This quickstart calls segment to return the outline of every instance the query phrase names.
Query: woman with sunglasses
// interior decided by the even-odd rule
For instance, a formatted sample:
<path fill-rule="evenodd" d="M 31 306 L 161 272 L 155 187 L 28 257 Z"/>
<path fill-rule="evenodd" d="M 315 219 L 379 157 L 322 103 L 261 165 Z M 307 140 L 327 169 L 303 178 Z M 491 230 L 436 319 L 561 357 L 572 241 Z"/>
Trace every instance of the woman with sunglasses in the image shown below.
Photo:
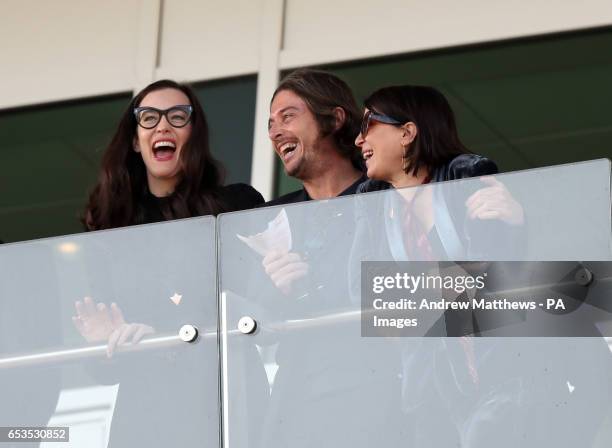
<path fill-rule="evenodd" d="M 365 109 L 360 132 L 355 142 L 362 151 L 369 180 L 360 185 L 358 193 L 414 186 L 437 182 L 492 175 L 498 172 L 496 164 L 488 158 L 471 153 L 459 139 L 454 114 L 445 97 L 433 87 L 404 85 L 381 88 L 370 95 L 365 101 Z M 503 223 L 508 227 L 520 228 L 524 219 L 522 207 L 514 199 L 502 183 L 491 177 L 481 177 L 481 188 L 475 188 L 468 197 L 450 197 L 445 201 L 456 225 L 451 233 L 462 241 L 451 242 L 445 230 L 433 224 L 442 222 L 432 206 L 431 189 L 405 190 L 401 193 L 415 218 L 411 224 L 412 230 L 418 229 L 423 237 L 428 237 L 433 246 L 428 248 L 430 252 L 429 256 L 472 257 L 484 252 L 491 254 L 493 249 L 486 240 L 470 238 L 469 232 L 483 233 L 478 230 L 485 223 Z M 413 250 L 418 257 L 423 245 L 416 247 L 418 238 L 405 241 L 408 259 Z M 507 247 L 498 247 L 497 253 L 503 252 Z M 463 253 L 457 253 L 457 247 L 463 247 Z"/>
<path fill-rule="evenodd" d="M 203 110 L 194 92 L 188 87 L 169 80 L 162 80 L 150 84 L 134 97 L 121 119 L 116 132 L 104 154 L 97 184 L 90 194 L 83 221 L 87 230 L 97 230 L 212 214 L 216 215 L 221 212 L 247 209 L 263 203 L 263 197 L 251 187 L 243 184 L 222 186 L 222 167 L 210 153 L 208 126 Z"/>
<path fill-rule="evenodd" d="M 525 260 L 527 236 L 522 207 L 499 180 L 488 176 L 472 181 L 435 186 L 424 184 L 495 174 L 498 168 L 491 160 L 469 152 L 459 139 L 454 115 L 445 97 L 434 88 L 419 86 L 397 86 L 378 89 L 366 99 L 362 127 L 355 144 L 361 148 L 369 179 L 359 187 L 358 192 L 397 189 L 380 196 L 363 196 L 352 258 L 354 263 L 365 260 L 425 261 L 450 260 Z M 591 393 L 586 385 L 600 380 L 598 375 L 587 375 L 570 350 L 566 352 L 552 339 L 503 338 L 489 337 L 501 334 L 522 336 L 523 315 L 489 314 L 470 310 L 466 312 L 447 312 L 421 334 L 458 337 L 405 339 L 402 356 L 402 407 L 415 427 L 415 446 L 509 447 L 524 446 L 575 446 L 577 439 L 591 445 L 598 423 L 549 431 L 550 422 L 567 421 L 567 415 L 582 415 Z M 498 278 L 510 289 L 521 285 L 521 275 L 530 276 L 518 263 L 457 263 L 453 268 L 462 268 L 471 274 L 488 273 L 489 279 Z M 557 398 L 567 393 L 567 377 L 583 383 L 583 394 L 559 407 Z M 457 297 L 457 301 L 469 301 L 466 295 Z"/>
<path fill-rule="evenodd" d="M 367 169 L 367 174 L 371 181 L 362 185 L 360 192 L 373 191 L 392 187 L 396 188 L 470 177 L 496 174 L 498 170 L 494 162 L 484 157 L 470 153 L 459 139 L 454 115 L 445 97 L 433 87 L 405 85 L 381 88 L 369 96 L 364 102 L 366 107 L 360 132 L 355 141 L 356 145 L 361 148 Z M 485 218 L 484 213 L 476 213 L 475 217 Z"/>
<path fill-rule="evenodd" d="M 358 207 L 356 236 L 351 258 L 356 270 L 360 260 L 426 261 L 445 260 L 493 260 L 492 255 L 507 250 L 486 238 L 497 233 L 500 225 L 505 228 L 522 223 L 522 209 L 501 183 L 490 177 L 474 183 L 450 184 L 443 187 L 424 186 L 429 183 L 496 174 L 498 170 L 494 162 L 482 156 L 470 153 L 459 139 L 454 115 L 445 97 L 433 87 L 405 85 L 381 88 L 366 98 L 362 126 L 355 142 L 362 152 L 369 180 L 360 185 L 358 193 L 397 189 L 384 195 L 359 198 L 364 204 Z M 415 423 L 415 446 L 467 446 L 462 429 L 466 426 L 455 414 L 452 391 L 458 390 L 457 396 L 472 390 L 473 356 L 461 345 L 465 338 L 447 339 L 443 345 L 436 337 L 405 341 L 402 352 L 402 407 Z M 423 333 L 462 336 L 467 333 L 456 334 L 457 329 L 477 331 L 469 326 L 470 316 L 456 312 L 445 314 L 431 329 L 423 328 Z M 440 384 L 447 388 L 440 391 Z"/>

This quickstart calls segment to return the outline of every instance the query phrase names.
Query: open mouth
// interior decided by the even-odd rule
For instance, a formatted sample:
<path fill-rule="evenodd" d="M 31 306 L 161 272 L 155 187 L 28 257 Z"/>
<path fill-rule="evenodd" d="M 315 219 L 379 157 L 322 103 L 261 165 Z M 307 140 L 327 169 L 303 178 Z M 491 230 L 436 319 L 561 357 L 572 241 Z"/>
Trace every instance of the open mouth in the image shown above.
<path fill-rule="evenodd" d="M 281 156 L 281 158 L 285 161 L 289 159 L 293 154 L 295 150 L 297 147 L 297 143 L 293 142 L 289 142 L 284 144 L 279 148 Z"/>
<path fill-rule="evenodd" d="M 369 149 L 368 150 L 364 150 L 362 153 L 363 159 L 367 162 L 373 155 L 373 150 Z"/>
<path fill-rule="evenodd" d="M 153 154 L 155 159 L 159 161 L 166 161 L 172 159 L 176 150 L 176 145 L 173 141 L 167 140 L 161 140 L 163 141 L 158 141 L 154 143 L 153 150 Z"/>

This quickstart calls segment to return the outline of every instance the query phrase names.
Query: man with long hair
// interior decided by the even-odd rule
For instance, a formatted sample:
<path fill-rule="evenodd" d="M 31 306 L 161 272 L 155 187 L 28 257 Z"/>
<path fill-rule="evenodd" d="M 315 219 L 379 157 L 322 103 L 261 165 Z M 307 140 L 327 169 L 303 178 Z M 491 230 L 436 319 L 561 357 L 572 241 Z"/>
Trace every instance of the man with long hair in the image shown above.
<path fill-rule="evenodd" d="M 373 343 L 354 349 L 355 322 L 339 331 L 334 325 L 317 328 L 309 336 L 291 331 L 279 336 L 273 353 L 278 366 L 271 389 L 270 403 L 264 419 L 261 446 L 272 447 L 351 446 L 366 447 L 379 445 L 388 427 L 387 419 L 399 413 L 399 388 L 397 359 L 381 358 Z M 272 97 L 268 127 L 270 138 L 287 174 L 301 181 L 303 188 L 271 201 L 265 205 L 281 205 L 355 194 L 359 184 L 365 181 L 362 154 L 355 145 L 355 138 L 359 132 L 362 115 L 347 84 L 336 76 L 322 71 L 299 69 L 283 79 Z M 351 201 L 331 201 L 284 208 L 280 215 L 286 218 L 291 234 L 290 252 L 273 250 L 265 254 L 262 264 L 269 279 L 257 278 L 253 300 L 266 307 L 269 313 L 290 321 L 334 313 L 354 306 L 349 298 L 346 263 L 352 240 L 346 230 L 354 225 Z M 382 366 L 372 372 L 368 365 Z"/>
<path fill-rule="evenodd" d="M 269 136 L 287 174 L 303 182 L 303 189 L 287 194 L 269 202 L 267 205 L 274 205 L 305 201 L 312 199 L 325 199 L 355 193 L 357 185 L 364 181 L 361 151 L 354 144 L 355 137 L 358 133 L 362 114 L 348 85 L 333 74 L 321 71 L 306 69 L 301 69 L 293 72 L 283 79 L 272 97 L 268 126 Z"/>
<path fill-rule="evenodd" d="M 360 151 L 355 145 L 355 137 L 359 132 L 362 115 L 351 90 L 343 80 L 328 72 L 309 69 L 298 69 L 282 79 L 271 100 L 268 127 L 269 136 L 276 152 L 283 164 L 286 173 L 302 182 L 303 188 L 268 202 L 264 205 L 277 205 L 332 198 L 356 193 L 358 186 L 367 179 L 363 171 L 363 159 Z M 264 257 L 263 265 L 276 287 L 286 294 L 290 293 L 295 282 L 307 274 L 308 266 L 303 260 L 303 254 L 271 252 Z M 320 227 L 321 222 L 312 224 Z M 335 223 L 325 223 L 327 227 Z"/>

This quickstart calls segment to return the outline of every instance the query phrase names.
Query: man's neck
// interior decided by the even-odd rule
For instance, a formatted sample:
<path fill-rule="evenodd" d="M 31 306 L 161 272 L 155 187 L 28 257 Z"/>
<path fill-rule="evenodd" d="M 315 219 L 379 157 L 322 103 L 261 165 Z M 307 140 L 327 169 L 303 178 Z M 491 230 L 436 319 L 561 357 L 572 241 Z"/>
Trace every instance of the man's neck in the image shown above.
<path fill-rule="evenodd" d="M 349 159 L 342 158 L 320 169 L 317 175 L 303 180 L 303 184 L 310 198 L 317 200 L 333 198 L 338 196 L 358 180 L 363 174 L 354 167 Z"/>

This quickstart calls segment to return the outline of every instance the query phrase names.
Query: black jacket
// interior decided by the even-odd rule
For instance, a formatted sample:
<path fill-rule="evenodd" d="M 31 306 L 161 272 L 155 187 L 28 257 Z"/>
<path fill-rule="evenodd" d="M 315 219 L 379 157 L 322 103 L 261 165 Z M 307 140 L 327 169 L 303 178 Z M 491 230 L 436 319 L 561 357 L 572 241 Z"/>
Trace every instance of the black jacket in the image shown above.
<path fill-rule="evenodd" d="M 497 165 L 491 160 L 485 157 L 474 154 L 463 154 L 454 158 L 446 164 L 434 169 L 431 178 L 431 182 L 440 182 L 489 175 L 493 175 L 499 172 Z M 360 185 L 357 189 L 357 193 L 385 190 L 393 187 L 387 182 L 370 179 Z"/>

